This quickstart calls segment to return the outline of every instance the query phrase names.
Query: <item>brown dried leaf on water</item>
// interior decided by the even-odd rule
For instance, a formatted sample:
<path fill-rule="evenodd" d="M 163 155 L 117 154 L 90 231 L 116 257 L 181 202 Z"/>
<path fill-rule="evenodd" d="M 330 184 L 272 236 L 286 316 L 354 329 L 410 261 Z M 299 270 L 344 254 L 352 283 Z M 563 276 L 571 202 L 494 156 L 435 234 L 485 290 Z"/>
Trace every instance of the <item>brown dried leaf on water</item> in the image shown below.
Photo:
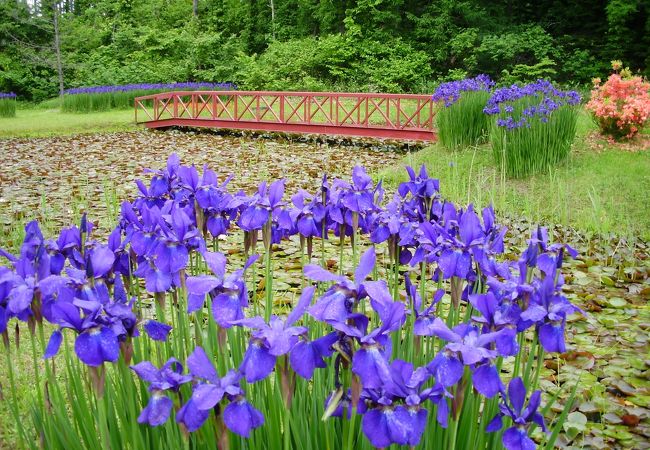
<path fill-rule="evenodd" d="M 630 427 L 636 427 L 640 422 L 640 417 L 632 414 L 626 414 L 621 416 L 622 423 L 627 426 Z"/>

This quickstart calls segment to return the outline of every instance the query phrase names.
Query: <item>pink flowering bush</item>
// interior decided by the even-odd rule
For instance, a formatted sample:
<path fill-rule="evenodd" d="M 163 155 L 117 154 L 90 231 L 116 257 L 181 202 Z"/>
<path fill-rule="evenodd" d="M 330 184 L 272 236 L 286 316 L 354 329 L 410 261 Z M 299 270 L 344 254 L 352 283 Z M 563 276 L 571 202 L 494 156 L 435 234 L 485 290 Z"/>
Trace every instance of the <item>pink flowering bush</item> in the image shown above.
<path fill-rule="evenodd" d="M 617 139 L 624 138 L 631 138 L 640 132 L 650 117 L 650 83 L 637 76 L 631 76 L 628 68 L 618 73 L 613 73 L 603 85 L 598 78 L 594 80 L 594 88 L 591 94 L 591 100 L 587 103 L 586 107 L 592 114 L 602 133 Z M 619 64 L 615 69 L 620 68 Z"/>

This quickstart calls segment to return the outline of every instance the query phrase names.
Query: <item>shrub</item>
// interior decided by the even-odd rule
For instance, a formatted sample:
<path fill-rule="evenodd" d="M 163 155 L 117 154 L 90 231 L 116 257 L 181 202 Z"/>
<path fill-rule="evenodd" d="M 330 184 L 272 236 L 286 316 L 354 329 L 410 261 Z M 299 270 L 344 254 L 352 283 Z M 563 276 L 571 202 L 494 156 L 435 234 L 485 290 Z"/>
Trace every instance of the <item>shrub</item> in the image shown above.
<path fill-rule="evenodd" d="M 271 43 L 263 54 L 250 56 L 242 55 L 237 58 L 236 82 L 247 89 L 260 90 L 313 90 L 322 91 L 336 89 L 388 92 L 412 91 L 424 80 L 430 77 L 431 71 L 426 53 L 416 50 L 407 43 L 399 39 L 394 39 L 387 42 L 347 34 L 313 38 L 294 39 L 284 42 L 278 41 Z"/>
<path fill-rule="evenodd" d="M 484 111 L 488 115 L 497 117 L 491 128 L 491 144 L 496 162 L 504 169 L 508 176 L 519 177 L 542 171 L 564 159 L 568 154 L 575 136 L 578 111 L 576 107 L 580 101 L 580 95 L 575 91 L 559 91 L 549 81 L 539 80 L 521 87 L 517 85 L 495 90 Z"/>
<path fill-rule="evenodd" d="M 15 117 L 16 111 L 16 100 L 15 102 L 16 94 L 12 93 L 0 93 L 0 117 Z"/>
<path fill-rule="evenodd" d="M 650 83 L 637 76 L 631 76 L 628 69 L 612 74 L 603 85 L 599 78 L 594 79 L 594 88 L 591 94 L 591 99 L 585 107 L 590 111 L 602 134 L 608 135 L 615 139 L 632 138 L 644 127 L 650 117 Z M 613 66 L 616 71 L 620 68 L 620 61 L 614 61 Z"/>
<path fill-rule="evenodd" d="M 438 135 L 441 143 L 449 149 L 464 147 L 485 141 L 489 130 L 489 117 L 484 114 L 483 110 L 490 96 L 489 90 L 495 84 L 487 75 L 479 75 L 478 77 L 443 83 L 434 91 L 433 100 L 444 102 L 444 106 L 437 114 Z"/>

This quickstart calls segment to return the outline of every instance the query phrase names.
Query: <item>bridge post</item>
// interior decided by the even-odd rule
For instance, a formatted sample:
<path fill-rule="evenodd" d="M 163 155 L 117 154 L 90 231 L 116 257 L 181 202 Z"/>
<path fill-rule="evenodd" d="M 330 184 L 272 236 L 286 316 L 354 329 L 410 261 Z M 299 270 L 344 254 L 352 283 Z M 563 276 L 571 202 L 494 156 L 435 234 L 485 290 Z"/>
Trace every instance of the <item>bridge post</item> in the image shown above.
<path fill-rule="evenodd" d="M 285 98 L 284 94 L 279 94 L 280 106 L 279 114 L 281 124 L 282 123 L 286 123 L 285 118 L 285 107 L 284 102 Z"/>
<path fill-rule="evenodd" d="M 400 98 L 398 98 L 397 101 L 397 119 L 396 123 L 398 128 L 401 128 L 401 107 Z"/>

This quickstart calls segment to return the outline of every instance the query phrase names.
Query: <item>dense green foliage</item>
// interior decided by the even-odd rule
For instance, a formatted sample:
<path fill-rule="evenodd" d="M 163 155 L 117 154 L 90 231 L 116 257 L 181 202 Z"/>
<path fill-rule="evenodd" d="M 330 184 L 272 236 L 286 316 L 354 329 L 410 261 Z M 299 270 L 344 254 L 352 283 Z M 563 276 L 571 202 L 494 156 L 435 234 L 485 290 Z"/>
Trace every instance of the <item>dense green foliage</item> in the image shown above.
<path fill-rule="evenodd" d="M 339 89 L 430 92 L 434 80 L 458 78 L 483 72 L 502 82 L 526 81 L 546 76 L 560 82 L 587 82 L 592 76 L 606 76 L 610 59 L 622 59 L 624 63 L 647 74 L 650 58 L 650 0 L 597 0 L 520 2 L 483 0 L 438 0 L 427 2 L 408 0 L 197 0 L 198 8 L 194 16 L 192 0 L 0 0 L 0 91 L 15 91 L 21 99 L 40 100 L 57 95 L 59 88 L 54 28 L 55 9 L 60 32 L 61 62 L 64 87 L 144 82 L 201 81 L 232 81 L 244 88 L 288 89 Z"/>

